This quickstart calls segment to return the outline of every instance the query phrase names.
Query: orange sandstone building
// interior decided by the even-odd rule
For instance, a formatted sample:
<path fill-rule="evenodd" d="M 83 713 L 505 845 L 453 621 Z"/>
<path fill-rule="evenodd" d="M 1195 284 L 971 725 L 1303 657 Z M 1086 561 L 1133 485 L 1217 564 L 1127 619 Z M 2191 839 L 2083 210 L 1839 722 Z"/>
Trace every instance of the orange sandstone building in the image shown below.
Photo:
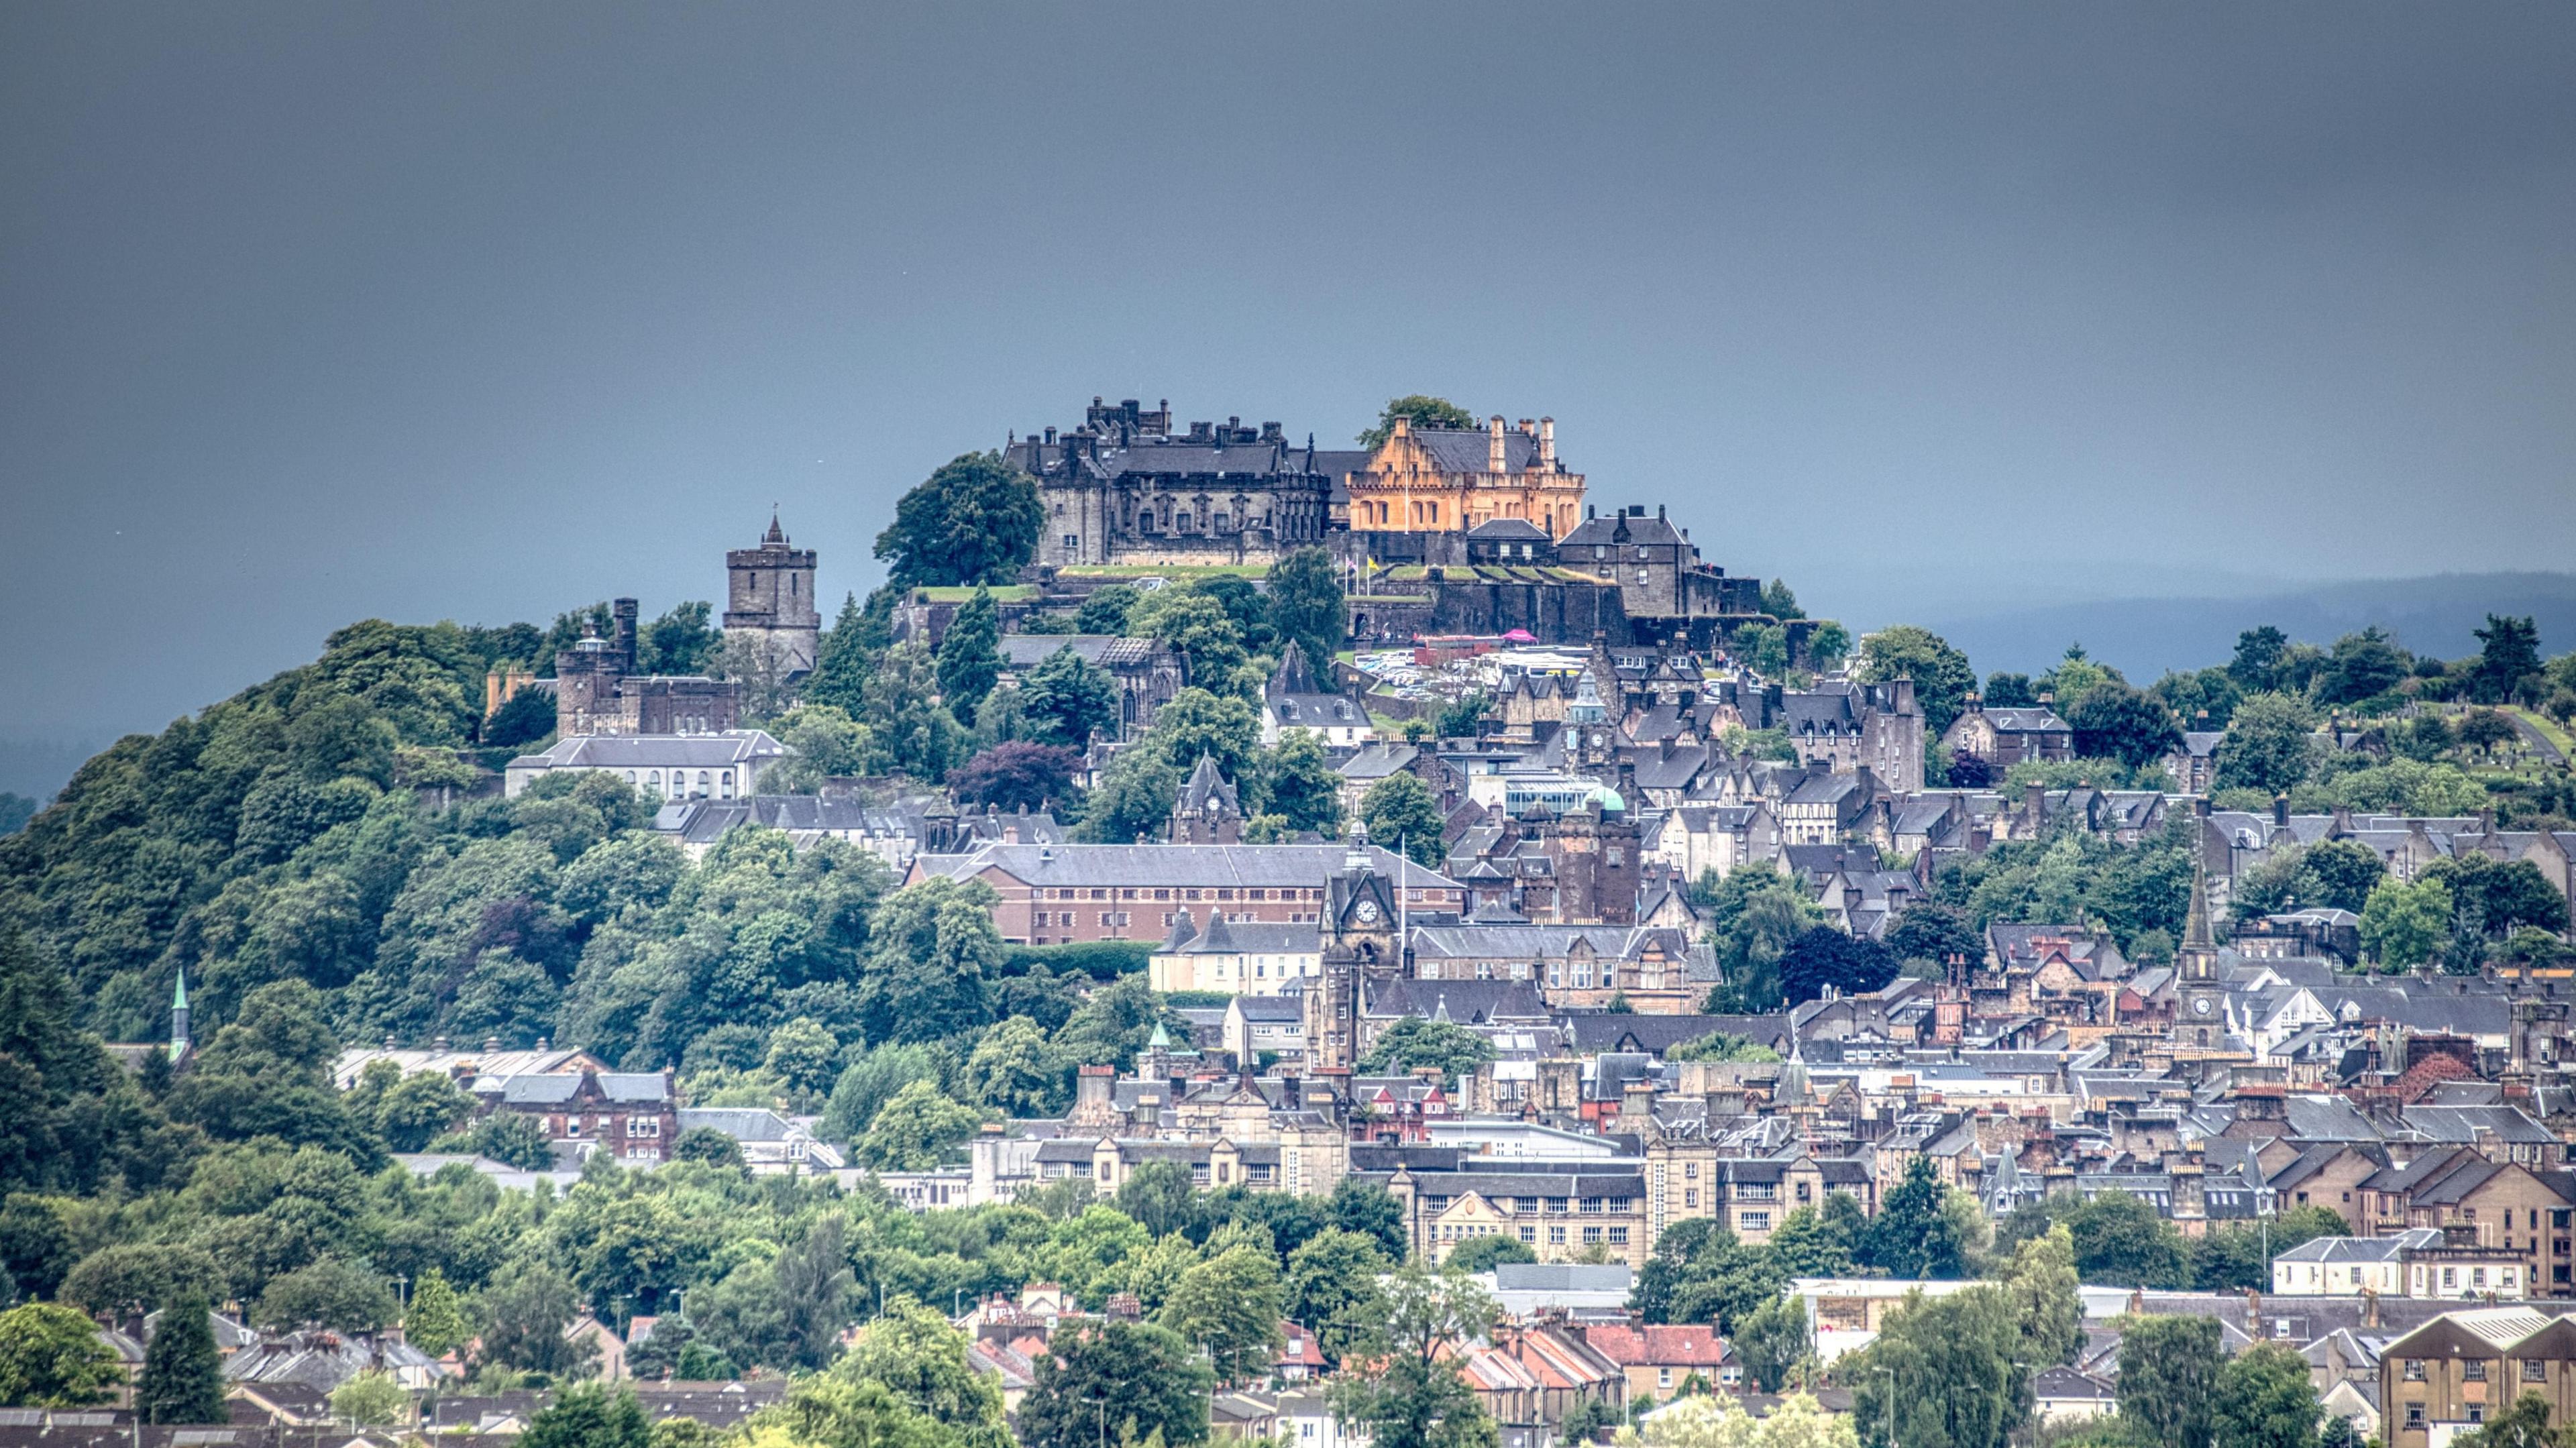
<path fill-rule="evenodd" d="M 1511 428 L 1496 414 L 1483 430 L 1415 427 L 1404 416 L 1393 419 L 1391 435 L 1362 468 L 1347 476 L 1348 509 L 1341 521 L 1352 531 L 1463 532 L 1498 519 L 1522 519 L 1546 530 L 1551 539 L 1562 539 L 1582 519 L 1585 477 L 1566 470 L 1555 451 L 1553 419 L 1525 420 Z"/>

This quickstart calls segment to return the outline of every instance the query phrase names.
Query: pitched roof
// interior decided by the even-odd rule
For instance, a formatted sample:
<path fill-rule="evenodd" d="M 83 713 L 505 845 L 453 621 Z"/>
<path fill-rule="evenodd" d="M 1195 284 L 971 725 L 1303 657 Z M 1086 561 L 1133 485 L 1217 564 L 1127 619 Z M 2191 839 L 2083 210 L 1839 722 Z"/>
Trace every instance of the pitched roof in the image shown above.
<path fill-rule="evenodd" d="M 1163 844 L 1054 846 L 991 844 L 965 854 L 917 856 L 915 864 L 926 873 L 964 878 L 991 868 L 1038 887 L 1138 886 L 1177 887 L 1317 887 L 1342 872 L 1346 846 L 1318 844 L 1184 846 Z M 1365 850 L 1372 869 L 1408 888 L 1461 889 L 1457 881 L 1371 845 Z"/>

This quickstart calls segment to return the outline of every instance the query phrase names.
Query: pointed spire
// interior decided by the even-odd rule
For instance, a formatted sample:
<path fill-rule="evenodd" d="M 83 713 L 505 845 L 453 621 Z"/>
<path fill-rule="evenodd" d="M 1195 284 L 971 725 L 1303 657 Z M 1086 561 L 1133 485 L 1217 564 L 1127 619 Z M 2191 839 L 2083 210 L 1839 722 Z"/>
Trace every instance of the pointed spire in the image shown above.
<path fill-rule="evenodd" d="M 175 1064 L 185 1057 L 191 1045 L 191 1014 L 187 998 L 184 965 L 178 971 L 170 1014 L 170 1040 L 168 1046 L 169 1059 Z"/>
<path fill-rule="evenodd" d="M 2191 850 L 2192 876 L 2185 941 L 2186 948 L 2214 950 L 2215 944 L 2210 925 L 2205 868 L 2201 851 L 2196 840 Z"/>
<path fill-rule="evenodd" d="M 782 529 L 778 511 L 778 506 L 774 501 L 772 519 L 763 540 L 764 546 L 784 546 L 787 541 Z"/>

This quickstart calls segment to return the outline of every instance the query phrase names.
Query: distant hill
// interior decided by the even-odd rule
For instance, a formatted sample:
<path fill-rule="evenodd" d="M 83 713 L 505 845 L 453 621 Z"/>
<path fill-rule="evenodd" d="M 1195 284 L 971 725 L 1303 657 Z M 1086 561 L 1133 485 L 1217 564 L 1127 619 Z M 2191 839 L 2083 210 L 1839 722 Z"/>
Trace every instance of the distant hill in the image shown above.
<path fill-rule="evenodd" d="M 15 793 L 41 802 L 50 801 L 85 761 L 105 747 L 108 741 L 28 740 L 0 739 L 0 792 Z"/>
<path fill-rule="evenodd" d="M 2412 650 L 2454 659 L 2479 649 L 2473 632 L 2490 612 L 2535 617 L 2545 654 L 2576 650 L 2576 573 L 2458 574 L 2316 585 L 2276 594 L 2079 601 L 1989 613 L 1927 618 L 1921 621 L 1965 651 L 1980 674 L 2001 670 L 2035 673 L 2059 659 L 2070 641 L 2081 641 L 2090 656 L 2120 669 L 2135 683 L 2144 684 L 2168 669 L 2188 669 L 2227 661 L 2240 631 L 2269 623 L 2298 640 L 2321 644 L 2376 623 Z"/>

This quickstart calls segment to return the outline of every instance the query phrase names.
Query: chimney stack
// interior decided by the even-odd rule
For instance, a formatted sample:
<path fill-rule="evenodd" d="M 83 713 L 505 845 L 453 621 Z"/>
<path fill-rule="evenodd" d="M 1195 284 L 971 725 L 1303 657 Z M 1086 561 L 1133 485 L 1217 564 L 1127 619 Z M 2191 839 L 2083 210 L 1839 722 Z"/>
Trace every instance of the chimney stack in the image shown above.
<path fill-rule="evenodd" d="M 1543 468 L 1555 463 L 1555 454 L 1553 432 L 1553 418 L 1541 417 L 1538 426 L 1537 459 Z"/>
<path fill-rule="evenodd" d="M 1505 420 L 1500 414 L 1490 416 L 1488 427 L 1489 444 L 1488 473 L 1500 474 L 1507 471 L 1507 450 L 1505 440 Z"/>

